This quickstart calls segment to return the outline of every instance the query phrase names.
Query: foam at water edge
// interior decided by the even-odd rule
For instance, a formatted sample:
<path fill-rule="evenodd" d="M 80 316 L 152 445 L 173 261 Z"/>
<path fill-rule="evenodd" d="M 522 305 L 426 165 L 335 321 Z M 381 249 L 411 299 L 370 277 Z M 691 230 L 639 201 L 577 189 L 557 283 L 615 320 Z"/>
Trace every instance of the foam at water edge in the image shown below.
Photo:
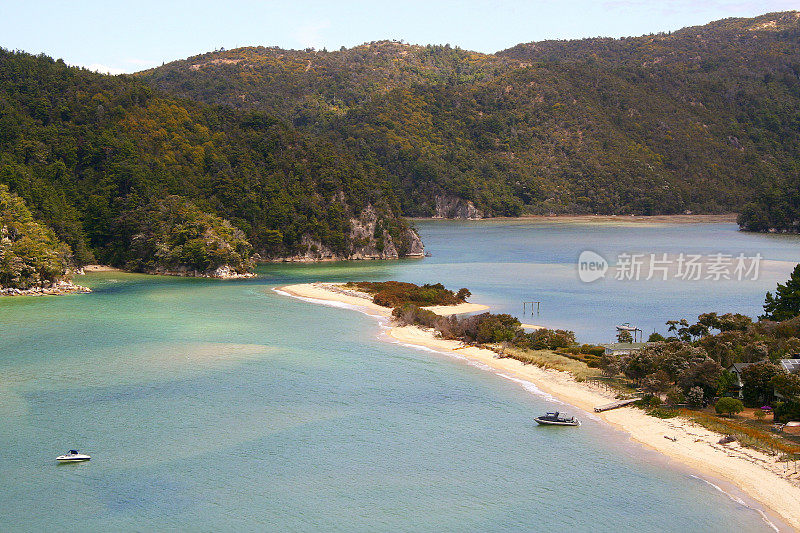
<path fill-rule="evenodd" d="M 292 294 L 273 287 L 272 290 L 278 294 L 294 298 L 311 303 L 332 307 L 345 309 L 354 310 L 378 319 L 383 319 L 386 317 L 369 312 L 367 308 L 342 302 L 305 297 Z"/>
<path fill-rule="evenodd" d="M 779 528 L 771 521 L 763 510 L 749 505 L 740 498 L 726 491 L 722 488 L 714 483 L 697 475 L 690 474 L 690 477 L 701 481 L 711 486 L 731 499 L 738 504 L 746 508 L 757 512 L 765 523 L 775 531 L 780 532 Z"/>
<path fill-rule="evenodd" d="M 519 378 L 500 372 L 495 371 L 495 374 L 506 379 L 519 384 L 527 391 L 535 395 L 540 396 L 552 402 L 567 405 L 566 403 L 547 393 L 538 388 L 535 384 L 529 381 Z"/>
<path fill-rule="evenodd" d="M 541 390 L 533 382 L 503 373 L 481 362 L 472 360 L 462 355 L 453 352 L 437 350 L 426 346 L 406 343 L 390 338 L 383 333 L 379 336 L 392 343 L 422 351 L 444 355 L 463 361 L 470 365 L 478 368 L 482 370 L 489 371 L 500 377 L 507 379 L 520 385 L 527 391 L 534 395 L 541 397 L 549 401 L 563 405 L 567 405 L 572 408 L 576 407 L 560 400 L 552 395 Z M 595 421 L 601 421 L 598 417 L 587 412 L 584 412 L 586 417 Z"/>

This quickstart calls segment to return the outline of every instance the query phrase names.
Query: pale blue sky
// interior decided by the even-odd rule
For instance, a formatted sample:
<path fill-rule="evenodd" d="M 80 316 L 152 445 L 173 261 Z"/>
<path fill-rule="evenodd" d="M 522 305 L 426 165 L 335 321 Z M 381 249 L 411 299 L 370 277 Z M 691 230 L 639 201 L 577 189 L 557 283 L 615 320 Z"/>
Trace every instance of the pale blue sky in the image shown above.
<path fill-rule="evenodd" d="M 290 1 L 250 0 L 240 1 L 172 0 L 124 2 L 105 0 L 39 1 L 33 0 L 0 0 L 0 47 L 47 54 L 75 64 L 112 72 L 131 72 L 223 47 L 228 48 L 249 45 L 276 45 L 285 48 L 326 47 L 330 50 L 379 39 L 400 39 L 419 44 L 449 44 L 483 52 L 495 52 L 521 42 L 599 36 L 625 36 L 672 30 L 733 16 L 753 16 L 767 12 L 800 9 L 800 0 L 564 0 L 492 1 L 480 0 L 442 1 L 396 0 L 391 2 L 334 0 L 326 1 L 298 0 Z"/>

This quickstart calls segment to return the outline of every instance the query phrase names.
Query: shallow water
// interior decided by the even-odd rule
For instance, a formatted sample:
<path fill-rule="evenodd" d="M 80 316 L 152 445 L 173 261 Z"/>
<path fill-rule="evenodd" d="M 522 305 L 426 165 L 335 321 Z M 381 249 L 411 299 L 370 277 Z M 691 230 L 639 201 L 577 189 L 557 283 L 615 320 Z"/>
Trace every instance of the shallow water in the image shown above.
<path fill-rule="evenodd" d="M 713 309 L 757 312 L 765 290 L 775 286 L 772 279 L 720 288 L 706 282 L 695 288 L 669 287 L 610 281 L 587 285 L 577 280 L 573 264 L 583 245 L 607 252 L 644 245 L 734 252 L 754 250 L 780 262 L 794 258 L 797 240 L 743 235 L 726 225 L 627 227 L 489 222 L 460 224 L 427 222 L 418 224 L 433 257 L 415 261 L 267 266 L 256 280 L 225 282 L 100 273 L 82 278 L 96 290 L 90 295 L 0 299 L 0 531 L 215 530 L 396 530 L 681 531 L 772 530 L 758 513 L 585 415 L 581 429 L 535 427 L 530 416 L 546 409 L 564 407 L 513 382 L 450 357 L 384 342 L 374 319 L 350 310 L 316 306 L 274 293 L 274 286 L 307 280 L 384 279 L 437 282 L 473 288 L 473 299 L 519 315 L 519 299 L 541 294 L 542 314 L 529 320 L 576 329 L 581 340 L 603 340 L 616 322 L 635 319 L 642 327 L 659 327 L 663 320 Z M 53 459 L 71 447 L 92 454 L 89 464 L 56 465 Z"/>

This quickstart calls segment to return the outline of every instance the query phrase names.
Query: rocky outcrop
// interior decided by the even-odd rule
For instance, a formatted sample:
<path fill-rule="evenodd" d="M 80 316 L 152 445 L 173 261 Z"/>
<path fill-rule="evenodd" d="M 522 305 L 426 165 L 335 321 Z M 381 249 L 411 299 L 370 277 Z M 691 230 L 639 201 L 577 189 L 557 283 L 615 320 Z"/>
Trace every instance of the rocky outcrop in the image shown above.
<path fill-rule="evenodd" d="M 426 253 L 424 247 L 424 245 L 421 239 L 415 230 L 409 228 L 406 233 L 406 239 L 409 244 L 409 248 L 407 252 L 404 257 L 424 257 Z"/>
<path fill-rule="evenodd" d="M 185 277 L 213 278 L 216 279 L 238 279 L 254 277 L 256 274 L 248 272 L 239 272 L 228 265 L 223 265 L 213 270 L 205 271 L 199 271 L 188 266 L 183 266 L 168 268 L 159 267 L 145 271 L 146 274 L 159 275 L 165 275 Z"/>
<path fill-rule="evenodd" d="M 436 203 L 433 218 L 464 219 L 479 219 L 483 218 L 483 213 L 478 209 L 474 205 L 471 201 L 459 197 L 444 195 L 437 195 L 435 199 Z"/>
<path fill-rule="evenodd" d="M 6 287 L 0 287 L 0 296 L 31 296 L 60 295 L 74 293 L 88 293 L 93 292 L 89 288 L 75 284 L 70 281 L 63 280 L 54 282 L 50 284 L 46 284 L 25 289 Z"/>
<path fill-rule="evenodd" d="M 276 259 L 276 261 L 303 262 L 346 260 L 374 260 L 397 259 L 403 257 L 423 257 L 425 252 L 423 244 L 418 234 L 412 228 L 405 228 L 400 235 L 393 236 L 385 226 L 386 220 L 381 218 L 372 206 L 368 206 L 358 218 L 350 219 L 349 248 L 346 252 L 335 250 L 316 239 L 312 239 L 308 235 L 303 237 L 300 248 L 304 251 L 287 257 Z"/>

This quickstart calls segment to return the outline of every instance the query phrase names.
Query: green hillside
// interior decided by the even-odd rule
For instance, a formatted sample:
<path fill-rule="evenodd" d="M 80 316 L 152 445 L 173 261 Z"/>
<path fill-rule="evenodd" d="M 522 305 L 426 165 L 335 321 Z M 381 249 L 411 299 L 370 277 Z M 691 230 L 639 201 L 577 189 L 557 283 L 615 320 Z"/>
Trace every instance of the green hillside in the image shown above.
<path fill-rule="evenodd" d="M 139 246 L 141 240 L 156 236 L 165 228 L 194 226 L 196 235 L 185 237 L 206 248 L 197 253 L 209 259 L 220 247 L 243 251 L 251 248 L 263 258 L 390 257 L 421 251 L 417 236 L 404 221 L 396 217 L 400 207 L 382 168 L 364 161 L 328 142 L 299 132 L 281 120 L 257 110 L 242 112 L 169 97 L 134 77 L 100 75 L 44 57 L 0 50 L 0 181 L 25 201 L 36 219 L 51 227 L 57 236 L 71 247 L 77 264 L 99 261 L 146 271 L 197 266 L 174 261 L 184 252 L 170 249 L 186 243 L 163 238 L 165 263 L 153 263 L 147 246 Z M 179 220 L 166 224 L 157 218 L 159 203 L 174 195 Z M 215 260 L 197 264 L 216 266 Z M 240 268 L 251 258 L 241 257 Z"/>
<path fill-rule="evenodd" d="M 769 193 L 783 195 L 798 172 L 800 109 L 800 14 L 788 11 L 749 19 L 728 19 L 671 33 L 620 39 L 590 39 L 522 44 L 490 56 L 446 46 L 419 46 L 385 40 L 335 52 L 254 47 L 208 53 L 139 74 L 161 90 L 200 101 L 279 115 L 301 130 L 325 138 L 385 171 L 401 200 L 404 215 L 465 215 L 470 200 L 485 216 L 530 213 L 630 213 L 641 214 L 741 212 L 752 199 Z"/>

